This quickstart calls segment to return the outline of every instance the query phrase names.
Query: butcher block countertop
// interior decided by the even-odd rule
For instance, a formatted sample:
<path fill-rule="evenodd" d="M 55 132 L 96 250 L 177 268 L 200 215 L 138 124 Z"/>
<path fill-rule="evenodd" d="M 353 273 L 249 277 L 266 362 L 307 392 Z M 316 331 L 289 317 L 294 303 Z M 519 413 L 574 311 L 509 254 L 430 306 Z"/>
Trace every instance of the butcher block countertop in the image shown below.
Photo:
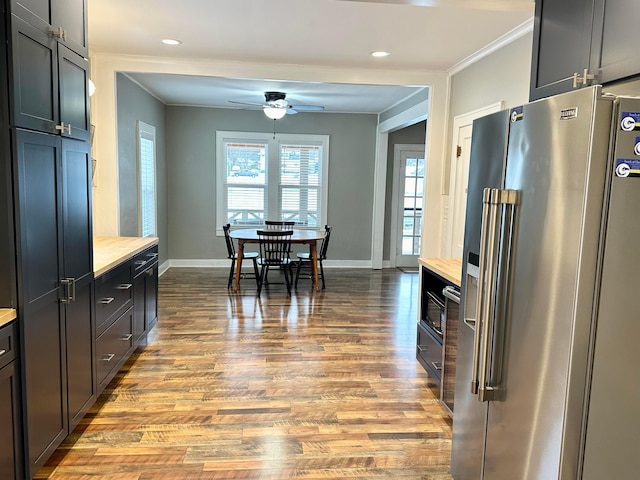
<path fill-rule="evenodd" d="M 108 271 L 139 253 L 152 246 L 158 244 L 158 238 L 154 237 L 94 237 L 93 242 L 94 277 L 98 277 Z"/>
<path fill-rule="evenodd" d="M 461 259 L 457 258 L 419 258 L 418 263 L 428 269 L 459 287 L 461 286 L 462 266 Z"/>
<path fill-rule="evenodd" d="M 1 327 L 7 324 L 13 320 L 16 319 L 16 310 L 14 309 L 0 308 L 0 327 Z"/>

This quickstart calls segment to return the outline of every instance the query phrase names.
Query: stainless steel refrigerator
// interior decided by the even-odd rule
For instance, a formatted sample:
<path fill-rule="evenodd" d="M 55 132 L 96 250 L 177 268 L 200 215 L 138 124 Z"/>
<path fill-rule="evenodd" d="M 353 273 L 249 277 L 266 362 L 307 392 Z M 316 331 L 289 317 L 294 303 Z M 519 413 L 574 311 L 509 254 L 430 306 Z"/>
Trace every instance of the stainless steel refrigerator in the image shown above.
<path fill-rule="evenodd" d="M 451 472 L 455 480 L 570 480 L 637 479 L 640 474 L 640 347 L 640 99 L 604 95 L 598 86 L 545 99 L 474 121 L 466 215 L 461 312 L 458 336 Z"/>

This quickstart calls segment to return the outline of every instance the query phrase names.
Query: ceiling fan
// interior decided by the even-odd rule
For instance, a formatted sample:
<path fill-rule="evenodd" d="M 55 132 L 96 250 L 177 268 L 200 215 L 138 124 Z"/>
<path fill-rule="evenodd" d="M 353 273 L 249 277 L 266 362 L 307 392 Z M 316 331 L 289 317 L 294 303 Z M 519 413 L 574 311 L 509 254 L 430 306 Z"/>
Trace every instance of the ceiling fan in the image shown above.
<path fill-rule="evenodd" d="M 286 114 L 295 114 L 301 111 L 323 111 L 325 106 L 313 105 L 291 105 L 286 99 L 286 93 L 269 91 L 264 93 L 265 97 L 265 103 L 259 103 L 232 101 L 228 101 L 233 104 L 262 107 L 262 108 L 266 116 L 274 120 L 282 118 Z"/>

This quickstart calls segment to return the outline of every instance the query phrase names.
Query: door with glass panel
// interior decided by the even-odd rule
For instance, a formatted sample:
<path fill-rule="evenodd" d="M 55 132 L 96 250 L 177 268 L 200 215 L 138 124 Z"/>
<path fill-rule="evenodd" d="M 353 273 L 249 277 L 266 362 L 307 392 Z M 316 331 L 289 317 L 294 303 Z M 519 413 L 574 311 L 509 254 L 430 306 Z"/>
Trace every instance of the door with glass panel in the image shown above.
<path fill-rule="evenodd" d="M 424 149 L 403 149 L 399 151 L 396 159 L 399 163 L 398 182 L 396 189 L 399 197 L 397 202 L 399 209 L 396 218 L 398 219 L 396 231 L 396 266 L 416 267 L 418 257 L 420 253 L 423 211 L 423 204 L 425 176 L 425 162 Z"/>

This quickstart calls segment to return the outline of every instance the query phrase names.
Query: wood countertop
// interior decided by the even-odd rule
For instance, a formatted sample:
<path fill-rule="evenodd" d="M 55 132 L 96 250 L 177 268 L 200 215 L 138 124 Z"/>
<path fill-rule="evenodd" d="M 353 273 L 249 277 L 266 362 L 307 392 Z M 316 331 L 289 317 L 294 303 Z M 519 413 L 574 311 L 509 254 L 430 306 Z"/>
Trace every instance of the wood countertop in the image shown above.
<path fill-rule="evenodd" d="M 93 242 L 94 275 L 96 278 L 148 248 L 154 245 L 158 244 L 158 238 L 154 237 L 94 237 Z"/>
<path fill-rule="evenodd" d="M 462 266 L 461 258 L 419 258 L 418 263 L 428 269 L 459 287 L 461 286 Z"/>
<path fill-rule="evenodd" d="M 7 324 L 13 320 L 17 318 L 16 310 L 14 309 L 0 308 L 0 327 L 1 327 Z"/>

